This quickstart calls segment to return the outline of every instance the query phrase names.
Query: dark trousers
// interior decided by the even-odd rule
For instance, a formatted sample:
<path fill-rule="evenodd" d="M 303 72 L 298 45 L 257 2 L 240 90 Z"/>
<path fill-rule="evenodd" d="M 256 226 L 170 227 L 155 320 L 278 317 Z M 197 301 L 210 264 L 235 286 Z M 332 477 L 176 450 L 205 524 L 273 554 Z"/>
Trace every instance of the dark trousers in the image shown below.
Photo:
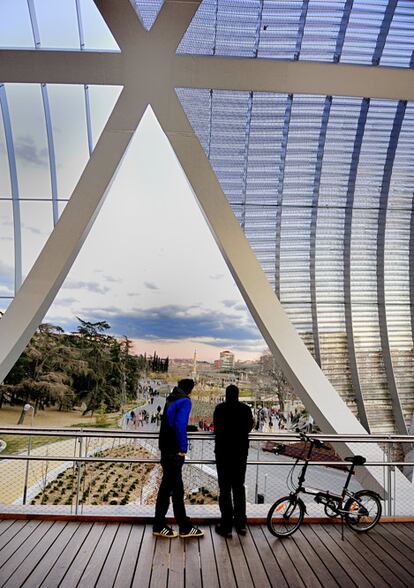
<path fill-rule="evenodd" d="M 231 530 L 234 521 L 235 527 L 243 527 L 246 523 L 246 499 L 244 486 L 246 469 L 247 455 L 222 455 L 216 453 L 216 464 L 220 494 L 219 499 L 219 505 L 221 513 L 221 525 L 227 530 Z"/>
<path fill-rule="evenodd" d="M 155 512 L 154 529 L 159 530 L 163 528 L 165 524 L 165 518 L 168 511 L 171 495 L 175 519 L 181 530 L 189 526 L 190 519 L 187 517 L 184 504 L 184 490 L 182 478 L 182 468 L 184 461 L 184 457 L 174 454 L 161 454 L 161 465 L 163 469 L 163 477 L 159 489 L 156 504 Z"/>

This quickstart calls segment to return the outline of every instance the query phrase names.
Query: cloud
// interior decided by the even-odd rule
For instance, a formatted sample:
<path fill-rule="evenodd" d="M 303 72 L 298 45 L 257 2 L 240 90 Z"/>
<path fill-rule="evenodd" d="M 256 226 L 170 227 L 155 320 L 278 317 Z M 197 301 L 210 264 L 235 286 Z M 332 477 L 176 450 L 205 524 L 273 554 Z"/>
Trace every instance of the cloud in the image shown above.
<path fill-rule="evenodd" d="M 96 282 L 74 281 L 69 281 L 64 284 L 63 289 L 69 289 L 73 290 L 80 289 L 87 290 L 94 293 L 102 294 L 106 294 L 110 289 L 109 287 L 103 286 Z"/>
<path fill-rule="evenodd" d="M 154 283 L 150 282 L 144 282 L 144 286 L 148 289 L 153 290 L 158 290 L 159 288 Z"/>
<path fill-rule="evenodd" d="M 228 308 L 234 307 L 237 303 L 237 301 L 235 300 L 231 300 L 227 299 L 222 301 L 222 304 Z"/>
<path fill-rule="evenodd" d="M 246 311 L 246 305 L 244 304 L 238 304 L 234 306 L 234 310 L 241 311 Z"/>
<path fill-rule="evenodd" d="M 127 293 L 127 296 L 132 297 L 136 297 L 141 295 L 140 293 L 136 292 L 131 292 Z"/>
<path fill-rule="evenodd" d="M 34 234 L 39 235 L 44 234 L 39 228 L 35 227 L 22 223 L 22 228 Z"/>
<path fill-rule="evenodd" d="M 13 296 L 14 286 L 14 272 L 13 267 L 7 264 L 0 260 L 0 282 L 2 295 L 8 295 Z"/>
<path fill-rule="evenodd" d="M 57 298 L 54 303 L 54 305 L 61 306 L 69 306 L 79 301 L 75 298 L 71 297 L 67 297 L 65 298 Z"/>
<path fill-rule="evenodd" d="M 123 280 L 120 278 L 115 278 L 112 276 L 103 274 L 105 275 L 101 276 L 108 282 L 113 283 L 121 283 Z"/>
<path fill-rule="evenodd" d="M 225 274 L 220 273 L 218 274 L 213 274 L 209 276 L 210 279 L 215 280 L 219 280 L 225 277 Z"/>
<path fill-rule="evenodd" d="M 152 307 L 147 309 L 135 308 L 128 312 L 112 307 L 105 308 L 85 309 L 84 313 L 88 320 L 109 320 L 114 334 L 149 340 L 156 339 L 171 339 L 178 340 L 192 338 L 207 338 L 214 344 L 218 346 L 239 346 L 244 342 L 255 345 L 262 340 L 257 328 L 251 319 L 224 313 L 206 308 L 186 307 L 178 305 L 169 305 L 158 307 Z"/>
<path fill-rule="evenodd" d="M 27 162 L 35 165 L 42 166 L 47 166 L 48 162 L 48 153 L 47 149 L 38 149 L 33 138 L 29 136 L 19 137 L 15 142 L 15 151 L 17 156 Z"/>

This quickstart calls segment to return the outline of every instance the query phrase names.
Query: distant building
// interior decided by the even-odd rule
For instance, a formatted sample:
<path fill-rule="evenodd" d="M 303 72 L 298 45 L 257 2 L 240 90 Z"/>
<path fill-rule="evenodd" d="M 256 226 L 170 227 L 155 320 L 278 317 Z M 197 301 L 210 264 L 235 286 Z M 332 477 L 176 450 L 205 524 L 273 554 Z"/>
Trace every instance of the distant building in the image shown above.
<path fill-rule="evenodd" d="M 220 352 L 220 368 L 223 370 L 233 370 L 234 366 L 234 354 L 227 350 Z"/>

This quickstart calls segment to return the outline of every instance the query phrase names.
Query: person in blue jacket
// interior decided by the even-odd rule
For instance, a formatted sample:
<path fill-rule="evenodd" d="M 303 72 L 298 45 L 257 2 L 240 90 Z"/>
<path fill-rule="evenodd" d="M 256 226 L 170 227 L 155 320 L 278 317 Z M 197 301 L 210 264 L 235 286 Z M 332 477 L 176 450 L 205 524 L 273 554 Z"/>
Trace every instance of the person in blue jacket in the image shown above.
<path fill-rule="evenodd" d="M 153 530 L 153 535 L 168 538 L 177 537 L 178 533 L 166 524 L 165 518 L 170 504 L 170 495 L 172 498 L 174 515 L 179 528 L 179 537 L 202 537 L 205 533 L 193 525 L 187 516 L 184 503 L 184 489 L 182 477 L 182 468 L 188 448 L 187 433 L 188 422 L 192 404 L 189 397 L 194 386 L 194 381 L 190 379 L 182 379 L 167 398 L 162 417 L 159 438 L 159 448 L 161 452 L 161 464 L 163 471 L 163 475 L 157 497 Z"/>

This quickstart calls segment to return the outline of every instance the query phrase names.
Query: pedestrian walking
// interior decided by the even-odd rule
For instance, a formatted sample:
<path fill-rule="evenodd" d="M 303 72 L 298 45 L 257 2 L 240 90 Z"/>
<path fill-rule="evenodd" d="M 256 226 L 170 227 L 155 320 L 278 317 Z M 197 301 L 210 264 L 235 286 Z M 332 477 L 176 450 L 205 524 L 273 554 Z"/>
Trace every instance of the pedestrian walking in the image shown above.
<path fill-rule="evenodd" d="M 228 538 L 232 536 L 233 522 L 237 532 L 242 535 L 246 534 L 246 499 L 244 486 L 249 443 L 249 434 L 253 427 L 254 422 L 252 412 L 248 405 L 239 401 L 239 388 L 234 385 L 229 385 L 226 389 L 226 400 L 215 408 L 213 420 L 215 439 L 215 451 L 219 490 L 219 504 L 221 515 L 221 523 L 215 527 L 217 533 Z"/>
<path fill-rule="evenodd" d="M 184 379 L 179 381 L 177 386 L 167 398 L 162 417 L 159 438 L 159 448 L 161 452 L 161 464 L 163 471 L 163 475 L 157 497 L 153 530 L 153 535 L 166 538 L 172 538 L 177 537 L 178 533 L 166 524 L 166 515 L 168 511 L 171 495 L 173 506 L 174 516 L 179 527 L 179 536 L 185 538 L 195 538 L 204 536 L 204 532 L 193 525 L 187 516 L 184 503 L 184 489 L 182 477 L 182 469 L 188 448 L 187 431 L 188 422 L 191 409 L 191 401 L 189 397 L 194 386 L 194 381 L 190 379 Z"/>

